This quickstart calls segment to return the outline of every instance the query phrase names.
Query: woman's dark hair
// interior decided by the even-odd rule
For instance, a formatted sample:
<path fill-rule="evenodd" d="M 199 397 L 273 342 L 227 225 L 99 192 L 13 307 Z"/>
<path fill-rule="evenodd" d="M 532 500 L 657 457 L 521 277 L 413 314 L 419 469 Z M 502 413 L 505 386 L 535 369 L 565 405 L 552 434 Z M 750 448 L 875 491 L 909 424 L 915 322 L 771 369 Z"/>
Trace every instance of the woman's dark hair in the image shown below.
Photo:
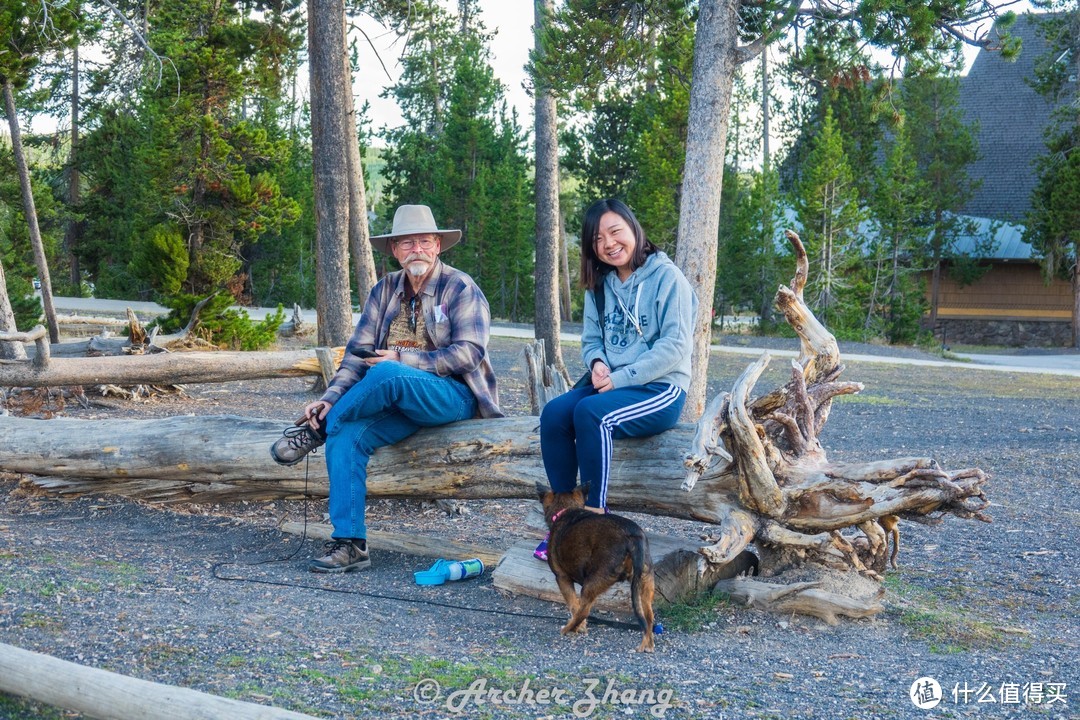
<path fill-rule="evenodd" d="M 580 239 L 581 245 L 581 284 L 583 288 L 595 290 L 599 288 L 605 275 L 615 268 L 600 259 L 596 252 L 595 243 L 598 234 L 601 217 L 608 212 L 614 212 L 625 220 L 632 230 L 636 242 L 634 252 L 631 259 L 631 269 L 635 270 L 643 264 L 648 256 L 658 250 L 646 237 L 643 229 L 631 209 L 621 200 L 610 198 L 594 202 L 586 211 L 583 219 Z"/>

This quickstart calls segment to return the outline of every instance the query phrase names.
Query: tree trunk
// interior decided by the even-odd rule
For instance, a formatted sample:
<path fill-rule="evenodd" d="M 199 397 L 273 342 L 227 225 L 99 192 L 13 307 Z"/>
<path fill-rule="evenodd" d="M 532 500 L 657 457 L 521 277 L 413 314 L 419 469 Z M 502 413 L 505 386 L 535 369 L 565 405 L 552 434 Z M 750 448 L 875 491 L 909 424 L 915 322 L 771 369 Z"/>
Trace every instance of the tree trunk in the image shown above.
<path fill-rule="evenodd" d="M 343 95 L 351 91 L 346 82 L 345 62 L 341 56 L 345 46 L 344 7 L 343 0 L 308 0 L 308 37 L 309 57 L 317 260 L 316 269 L 318 340 L 321 345 L 345 345 L 352 332 L 348 253 L 349 171 L 345 125 L 340 105 Z"/>
<path fill-rule="evenodd" d="M 55 309 L 53 305 L 50 275 L 39 227 L 29 171 L 26 163 L 14 100 L 13 88 L 10 79 L 5 79 L 3 83 L 3 91 L 5 107 L 9 122 L 13 154 L 18 172 L 28 230 L 40 283 L 40 291 L 50 339 L 54 342 L 59 342 L 59 337 Z"/>
<path fill-rule="evenodd" d="M 343 97 L 346 147 L 348 167 L 349 190 L 348 225 L 349 244 L 356 280 L 358 302 L 362 307 L 377 281 L 376 271 L 369 238 L 365 181 L 362 160 L 359 149 L 357 117 L 352 89 L 352 70 L 349 58 L 347 32 L 343 36 L 345 43 L 342 54 L 346 85 Z M 343 23 L 347 28 L 347 21 L 343 19 Z"/>
<path fill-rule="evenodd" d="M 0 262 L 0 332 L 16 333 L 17 329 L 13 311 L 7 289 L 6 278 L 2 262 Z M 0 360 L 26 360 L 26 352 L 21 342 L 10 342 L 0 341 Z"/>
<path fill-rule="evenodd" d="M 711 335 L 711 314 L 715 285 L 720 205 L 727 131 L 737 52 L 738 0 L 702 0 L 699 6 L 693 63 L 687 138 L 677 241 L 676 262 L 696 292 L 699 303 L 694 325 L 693 372 L 687 399 L 682 416 L 684 420 L 697 419 L 703 412 Z"/>
<path fill-rule="evenodd" d="M 67 200 L 69 209 L 78 207 L 81 197 L 81 177 L 77 163 L 77 151 L 79 143 L 80 104 L 79 87 L 79 46 L 77 42 L 73 47 L 72 68 L 70 148 L 68 162 L 68 185 Z M 83 222 L 68 218 L 66 225 L 63 246 L 69 260 L 69 279 L 74 291 L 81 295 L 81 274 L 77 250 Z"/>
<path fill-rule="evenodd" d="M 536 195 L 535 322 L 534 327 L 535 337 L 544 341 L 546 350 L 546 364 L 555 366 L 565 373 L 561 349 L 561 318 L 559 310 L 559 258 L 560 236 L 559 177 L 556 101 L 549 88 L 543 85 L 539 78 L 535 78 L 535 112 L 536 160 L 535 179 Z M 544 55 L 543 36 L 554 7 L 554 0 L 534 0 L 534 48 L 538 58 Z"/>
<path fill-rule="evenodd" d="M 565 226 L 565 217 L 560 211 L 559 226 L 560 248 L 560 285 L 562 316 L 562 320 L 569 322 L 573 321 L 573 309 L 570 282 L 570 276 L 568 256 L 568 241 Z"/>

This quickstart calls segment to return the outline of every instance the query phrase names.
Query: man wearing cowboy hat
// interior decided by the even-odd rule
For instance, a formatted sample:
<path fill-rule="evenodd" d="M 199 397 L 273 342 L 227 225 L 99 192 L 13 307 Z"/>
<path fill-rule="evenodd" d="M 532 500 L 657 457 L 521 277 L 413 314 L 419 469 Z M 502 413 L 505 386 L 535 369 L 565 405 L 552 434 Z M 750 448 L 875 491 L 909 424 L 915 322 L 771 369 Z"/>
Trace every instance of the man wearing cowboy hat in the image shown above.
<path fill-rule="evenodd" d="M 340 366 L 322 397 L 304 408 L 304 417 L 270 448 L 276 462 L 292 466 L 325 442 L 329 484 L 329 513 L 334 530 L 323 555 L 310 561 L 310 570 L 317 572 L 342 572 L 370 567 L 365 522 L 367 463 L 375 449 L 401 441 L 423 427 L 441 425 L 474 417 L 501 417 L 494 374 L 486 353 L 491 317 L 487 300 L 470 276 L 443 263 L 438 254 L 460 241 L 461 230 L 439 230 L 429 206 L 405 204 L 396 210 L 391 234 L 370 237 L 373 247 L 396 258 L 403 270 L 387 274 L 373 287 Z"/>

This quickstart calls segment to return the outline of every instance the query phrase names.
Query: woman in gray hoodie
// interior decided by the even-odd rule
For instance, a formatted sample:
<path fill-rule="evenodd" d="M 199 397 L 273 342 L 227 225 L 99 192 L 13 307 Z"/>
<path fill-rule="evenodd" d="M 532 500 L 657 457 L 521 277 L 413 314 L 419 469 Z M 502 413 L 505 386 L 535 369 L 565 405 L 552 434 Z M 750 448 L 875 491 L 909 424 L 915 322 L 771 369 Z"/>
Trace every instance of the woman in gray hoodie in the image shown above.
<path fill-rule="evenodd" d="M 549 483 L 554 492 L 572 492 L 580 472 L 581 485 L 589 487 L 586 509 L 605 513 L 613 439 L 651 436 L 675 426 L 684 404 L 690 379 L 693 321 L 697 301 L 689 282 L 667 256 L 648 241 L 632 210 L 616 198 L 595 202 L 585 213 L 581 237 L 581 279 L 586 290 L 582 348 L 583 360 L 591 372 L 590 382 L 547 403 L 541 415 L 541 451 Z"/>

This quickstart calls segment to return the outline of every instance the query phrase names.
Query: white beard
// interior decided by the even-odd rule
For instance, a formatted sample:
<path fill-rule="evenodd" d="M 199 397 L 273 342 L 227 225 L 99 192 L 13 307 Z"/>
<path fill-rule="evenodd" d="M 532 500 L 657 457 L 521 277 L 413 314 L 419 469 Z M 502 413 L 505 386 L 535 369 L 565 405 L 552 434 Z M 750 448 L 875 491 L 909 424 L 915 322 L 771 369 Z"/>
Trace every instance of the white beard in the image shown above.
<path fill-rule="evenodd" d="M 409 262 L 406 268 L 407 272 L 414 277 L 422 277 L 430 269 L 431 264 L 426 261 L 417 259 Z"/>

